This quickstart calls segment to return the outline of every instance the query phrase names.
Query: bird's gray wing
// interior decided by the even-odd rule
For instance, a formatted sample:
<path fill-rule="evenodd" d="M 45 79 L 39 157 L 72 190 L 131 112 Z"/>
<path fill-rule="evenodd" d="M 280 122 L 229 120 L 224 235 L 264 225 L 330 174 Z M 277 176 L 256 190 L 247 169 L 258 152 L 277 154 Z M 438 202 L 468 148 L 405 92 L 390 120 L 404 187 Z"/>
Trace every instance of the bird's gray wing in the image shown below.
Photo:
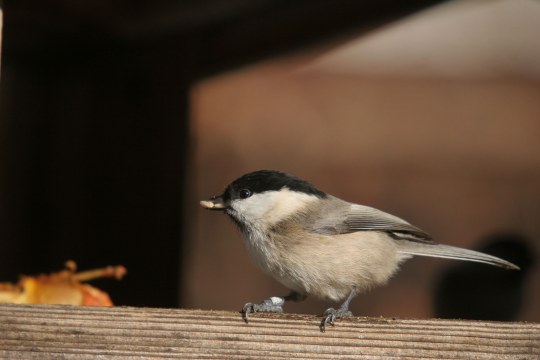
<path fill-rule="evenodd" d="M 310 230 L 321 234 L 332 235 L 352 233 L 360 231 L 383 231 L 396 240 L 398 252 L 402 254 L 436 257 L 471 261 L 485 263 L 509 269 L 519 269 L 519 267 L 505 260 L 486 254 L 471 250 L 445 245 L 435 244 L 427 233 L 402 219 L 371 207 L 353 204 L 331 197 L 326 203 L 309 216 Z"/>
<path fill-rule="evenodd" d="M 330 235 L 351 233 L 359 231 L 384 231 L 394 238 L 400 240 L 407 240 L 415 242 L 432 243 L 431 236 L 422 230 L 400 218 L 368 206 L 348 203 L 343 201 L 340 206 L 329 205 L 315 220 L 312 225 L 311 230 L 318 233 Z"/>

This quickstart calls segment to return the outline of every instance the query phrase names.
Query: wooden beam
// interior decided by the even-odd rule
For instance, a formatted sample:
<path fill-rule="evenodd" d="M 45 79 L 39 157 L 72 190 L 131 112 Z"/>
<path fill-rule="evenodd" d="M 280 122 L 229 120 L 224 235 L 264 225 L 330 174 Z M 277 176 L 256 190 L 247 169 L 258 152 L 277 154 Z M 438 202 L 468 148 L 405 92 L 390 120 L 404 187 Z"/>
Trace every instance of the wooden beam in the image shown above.
<path fill-rule="evenodd" d="M 340 321 L 322 334 L 318 327 L 320 319 L 316 316 L 291 314 L 256 314 L 249 324 L 245 324 L 238 313 L 219 311 L 120 307 L 106 308 L 51 305 L 28 305 L 0 304 L 0 359 L 86 359 L 105 358 L 109 359 L 132 358 L 225 358 L 229 359 L 252 358 L 293 358 L 322 359 L 364 356 L 370 358 L 413 358 L 524 359 L 538 359 L 540 355 L 540 324 L 428 319 L 396 319 L 356 317 Z"/>

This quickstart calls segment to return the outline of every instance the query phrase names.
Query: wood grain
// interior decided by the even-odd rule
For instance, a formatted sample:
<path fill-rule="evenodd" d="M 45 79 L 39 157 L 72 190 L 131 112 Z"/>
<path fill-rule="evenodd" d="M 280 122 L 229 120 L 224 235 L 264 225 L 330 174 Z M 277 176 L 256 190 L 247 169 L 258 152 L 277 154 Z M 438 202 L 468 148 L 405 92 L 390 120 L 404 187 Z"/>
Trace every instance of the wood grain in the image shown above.
<path fill-rule="evenodd" d="M 444 320 L 393 319 L 356 317 L 339 321 L 335 327 L 328 327 L 326 333 L 321 333 L 318 327 L 320 319 L 314 316 L 290 314 L 256 314 L 248 325 L 243 322 L 237 312 L 120 307 L 107 308 L 52 305 L 28 305 L 0 304 L 0 359 L 140 359 L 192 358 L 196 359 L 301 358 L 309 359 L 358 358 L 389 359 L 393 358 L 486 359 L 540 359 L 540 324 Z"/>

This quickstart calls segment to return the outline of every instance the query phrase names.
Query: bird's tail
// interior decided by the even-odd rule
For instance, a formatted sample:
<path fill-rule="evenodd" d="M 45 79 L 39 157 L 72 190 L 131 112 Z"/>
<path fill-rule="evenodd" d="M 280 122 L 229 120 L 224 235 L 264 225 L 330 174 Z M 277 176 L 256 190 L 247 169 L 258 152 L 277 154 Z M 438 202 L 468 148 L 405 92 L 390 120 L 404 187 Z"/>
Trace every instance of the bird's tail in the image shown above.
<path fill-rule="evenodd" d="M 399 252 L 405 255 L 413 255 L 444 258 L 453 259 L 476 262 L 488 264 L 504 268 L 506 269 L 519 270 L 519 267 L 512 263 L 494 256 L 472 250 L 445 245 L 413 242 L 405 240 L 397 240 Z"/>

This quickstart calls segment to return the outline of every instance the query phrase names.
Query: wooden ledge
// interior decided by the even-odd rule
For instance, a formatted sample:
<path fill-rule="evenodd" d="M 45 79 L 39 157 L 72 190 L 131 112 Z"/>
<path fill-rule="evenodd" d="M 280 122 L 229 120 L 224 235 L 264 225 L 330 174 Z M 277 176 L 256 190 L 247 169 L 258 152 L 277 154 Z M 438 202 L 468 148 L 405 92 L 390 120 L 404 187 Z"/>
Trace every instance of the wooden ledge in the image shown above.
<path fill-rule="evenodd" d="M 319 332 L 319 318 L 311 315 L 281 314 L 256 314 L 247 326 L 236 312 L 122 307 L 105 308 L 50 305 L 28 305 L 0 304 L 0 359 L 60 359 L 181 358 L 214 358 L 218 359 L 263 358 L 299 358 L 314 359 L 347 358 L 362 356 L 369 358 L 435 358 L 444 359 L 457 358 L 480 359 L 540 359 L 540 324 L 446 320 L 393 319 L 356 317 L 339 321 L 335 327 L 328 326 L 326 333 Z"/>

